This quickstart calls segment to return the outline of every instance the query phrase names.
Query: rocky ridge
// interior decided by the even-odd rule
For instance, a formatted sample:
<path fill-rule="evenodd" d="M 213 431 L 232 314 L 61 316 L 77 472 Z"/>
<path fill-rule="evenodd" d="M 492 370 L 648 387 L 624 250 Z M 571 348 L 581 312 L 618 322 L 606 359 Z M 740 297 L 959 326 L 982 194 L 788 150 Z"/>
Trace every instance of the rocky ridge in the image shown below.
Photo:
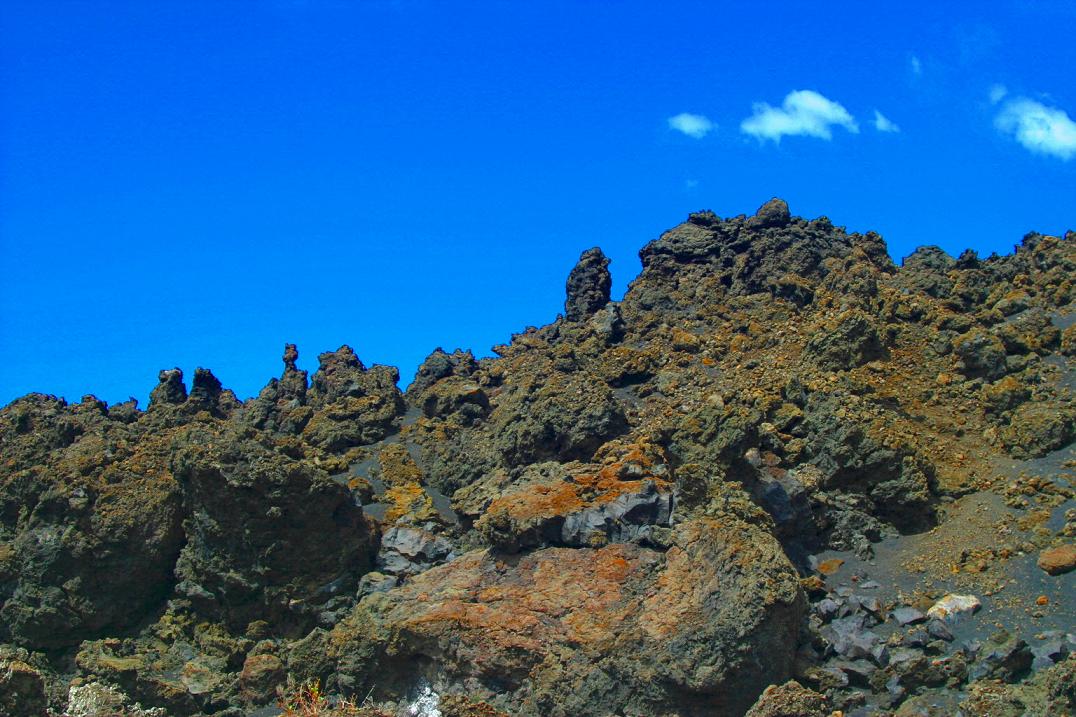
<path fill-rule="evenodd" d="M 805 221 L 775 198 L 748 218 L 699 212 L 641 249 L 642 270 L 621 302 L 611 302 L 608 260 L 598 248 L 585 251 L 568 279 L 564 314 L 548 326 L 525 329 L 487 358 L 436 349 L 402 393 L 396 368 L 364 365 L 349 346 L 321 354 L 313 376 L 297 368 L 297 347 L 285 346 L 283 373 L 249 401 L 240 401 L 207 370 L 197 369 L 188 392 L 180 369 L 162 371 L 147 408 L 29 394 L 0 410 L 0 707 L 12 715 L 70 714 L 273 715 L 280 697 L 316 679 L 326 693 L 405 710 L 420 697 L 447 714 L 593 715 L 968 714 L 1060 714 L 1073 707 L 1073 469 L 1076 236 L 1027 235 L 1011 256 L 948 255 L 928 246 L 895 266 L 878 234 L 850 234 L 824 217 Z M 926 617 L 945 592 L 977 595 L 984 612 Z"/>

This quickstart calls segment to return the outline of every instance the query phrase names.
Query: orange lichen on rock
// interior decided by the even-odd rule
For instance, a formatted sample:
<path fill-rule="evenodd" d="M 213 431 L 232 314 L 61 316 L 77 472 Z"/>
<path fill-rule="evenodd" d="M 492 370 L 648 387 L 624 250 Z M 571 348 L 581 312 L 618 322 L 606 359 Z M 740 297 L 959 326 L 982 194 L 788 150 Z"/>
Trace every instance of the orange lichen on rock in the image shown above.
<path fill-rule="evenodd" d="M 381 468 L 380 477 L 388 485 L 403 485 L 411 483 L 421 483 L 423 474 L 404 446 L 399 444 L 390 444 L 383 447 L 377 457 Z"/>
<path fill-rule="evenodd" d="M 510 491 L 490 503 L 482 520 L 505 519 L 521 521 L 570 515 L 579 511 L 609 503 L 624 495 L 642 493 L 650 484 L 660 493 L 670 493 L 673 487 L 671 482 L 651 472 L 656 462 L 653 452 L 659 449 L 648 444 L 635 443 L 626 447 L 620 457 L 600 467 L 587 466 L 571 474 L 564 480 L 547 483 L 532 483 L 514 491 Z"/>
<path fill-rule="evenodd" d="M 390 525 L 404 518 L 410 518 L 417 522 L 436 519 L 438 514 L 430 497 L 419 483 L 414 482 L 391 486 L 382 497 L 381 501 L 389 504 L 385 516 L 385 524 Z"/>
<path fill-rule="evenodd" d="M 794 639 L 804 607 L 796 573 L 773 538 L 760 528 L 733 519 L 692 521 L 682 526 L 676 546 L 667 553 L 625 542 L 598 548 L 543 548 L 512 557 L 476 550 L 419 575 L 390 593 L 369 596 L 350 619 L 334 629 L 328 640 L 342 660 L 378 645 L 383 652 L 368 653 L 381 669 L 410 669 L 415 660 L 433 659 L 456 679 L 496 677 L 504 685 L 545 684 L 566 700 L 590 680 L 600 678 L 612 658 L 624 680 L 654 680 L 676 695 L 705 695 L 706 705 L 722 713 L 742 713 L 766 684 L 788 678 L 788 661 L 745 659 Z M 526 713 L 549 713 L 538 706 L 531 706 Z M 640 703 L 635 713 L 655 713 Z"/>

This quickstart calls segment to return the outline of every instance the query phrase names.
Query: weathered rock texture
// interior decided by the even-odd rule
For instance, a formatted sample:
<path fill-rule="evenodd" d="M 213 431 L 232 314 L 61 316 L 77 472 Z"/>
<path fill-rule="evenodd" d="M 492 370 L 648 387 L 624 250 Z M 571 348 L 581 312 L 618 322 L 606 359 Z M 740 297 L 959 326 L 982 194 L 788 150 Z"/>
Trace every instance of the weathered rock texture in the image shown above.
<path fill-rule="evenodd" d="M 189 390 L 179 369 L 162 370 L 147 409 L 31 394 L 0 409 L 0 709 L 8 715 L 73 714 L 97 704 L 130 714 L 244 715 L 275 702 L 278 689 L 316 678 L 330 694 L 406 705 L 426 689 L 461 714 L 665 716 L 824 714 L 884 694 L 888 709 L 973 679 L 1024 680 L 1030 664 L 1053 664 L 1069 653 L 1064 638 L 1034 648 L 1018 641 L 933 662 L 903 644 L 892 655 L 870 628 L 886 608 L 870 596 L 827 596 L 810 556 L 827 548 L 869 557 L 882 537 L 930 530 L 955 496 L 993 490 L 1009 503 L 1025 499 L 1028 484 L 995 479 L 997 466 L 1056 456 L 1076 435 L 1071 373 L 1076 238 L 1028 234 L 1011 256 L 919 250 L 898 268 L 880 237 L 796 217 L 776 198 L 750 217 L 695 213 L 641 250 L 642 270 L 621 302 L 610 301 L 609 259 L 590 248 L 569 273 L 563 317 L 494 348 L 495 357 L 435 349 L 404 394 L 394 367 L 365 366 L 349 346 L 321 354 L 311 375 L 297 368 L 298 348 L 287 344 L 282 370 L 256 397 L 240 402 L 207 369 L 196 369 Z M 1062 669 L 1001 697 L 1028 704 L 1066 705 Z M 1051 580 L 1067 580 L 1054 557 L 1071 547 L 1072 530 L 1042 527 L 1033 546 Z M 948 644 L 954 636 L 936 621 L 908 624 L 910 644 Z M 1056 483 L 1035 483 L 1037 492 L 1065 501 Z M 984 685 L 963 693 L 969 705 L 992 694 Z"/>

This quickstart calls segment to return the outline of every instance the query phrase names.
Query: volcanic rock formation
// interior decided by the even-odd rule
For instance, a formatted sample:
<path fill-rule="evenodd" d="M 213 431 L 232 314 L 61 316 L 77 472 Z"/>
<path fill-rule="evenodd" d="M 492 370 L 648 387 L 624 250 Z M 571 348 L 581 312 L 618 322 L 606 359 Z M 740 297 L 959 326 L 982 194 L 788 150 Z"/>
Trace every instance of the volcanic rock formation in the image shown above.
<path fill-rule="evenodd" d="M 749 217 L 697 212 L 641 249 L 642 270 L 621 301 L 612 301 L 608 258 L 597 248 L 585 251 L 567 279 L 564 315 L 547 326 L 527 329 L 479 360 L 470 351 L 432 351 L 404 393 L 396 368 L 364 365 L 349 346 L 321 354 L 313 376 L 297 368 L 298 348 L 285 346 L 282 374 L 251 399 L 241 402 L 206 369 L 195 370 L 189 393 L 179 369 L 162 370 L 147 407 L 30 394 L 0 409 L 0 709 L 4 714 L 263 715 L 316 680 L 325 713 L 370 716 L 422 709 L 441 715 L 642 716 L 892 714 L 969 714 L 1062 714 L 1074 708 L 1076 571 L 1069 571 L 1076 520 L 1073 489 L 1076 236 L 1027 235 L 1010 256 L 951 256 L 922 247 L 897 267 L 877 233 L 851 234 L 824 217 L 806 221 L 774 198 Z M 983 615 L 930 612 L 945 593 L 972 594 Z"/>

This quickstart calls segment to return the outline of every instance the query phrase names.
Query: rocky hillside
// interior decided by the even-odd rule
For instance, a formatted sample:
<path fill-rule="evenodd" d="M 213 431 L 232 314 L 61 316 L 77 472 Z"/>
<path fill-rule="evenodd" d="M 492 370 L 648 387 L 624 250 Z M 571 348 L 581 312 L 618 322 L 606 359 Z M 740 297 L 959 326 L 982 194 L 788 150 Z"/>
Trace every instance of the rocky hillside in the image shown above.
<path fill-rule="evenodd" d="M 569 276 L 563 316 L 548 326 L 527 329 L 479 361 L 468 351 L 433 351 L 403 393 L 396 368 L 364 365 L 349 346 L 321 354 L 313 376 L 296 368 L 296 346 L 285 347 L 282 375 L 242 403 L 208 371 L 162 370 L 147 408 L 30 394 L 0 410 L 0 713 L 11 715 L 276 715 L 295 691 L 318 682 L 326 706 L 348 697 L 362 708 L 338 707 L 338 714 L 518 715 L 558 717 L 752 715 L 1061 715 L 1076 707 L 1076 508 L 1072 484 L 1076 430 L 1076 238 L 1027 234 L 1011 256 L 952 256 L 927 246 L 895 266 L 878 234 L 850 234 L 824 217 L 806 221 L 775 198 L 750 217 L 698 213 L 641 249 L 642 270 L 621 302 L 611 302 L 608 260 L 599 249 L 587 250 Z"/>

